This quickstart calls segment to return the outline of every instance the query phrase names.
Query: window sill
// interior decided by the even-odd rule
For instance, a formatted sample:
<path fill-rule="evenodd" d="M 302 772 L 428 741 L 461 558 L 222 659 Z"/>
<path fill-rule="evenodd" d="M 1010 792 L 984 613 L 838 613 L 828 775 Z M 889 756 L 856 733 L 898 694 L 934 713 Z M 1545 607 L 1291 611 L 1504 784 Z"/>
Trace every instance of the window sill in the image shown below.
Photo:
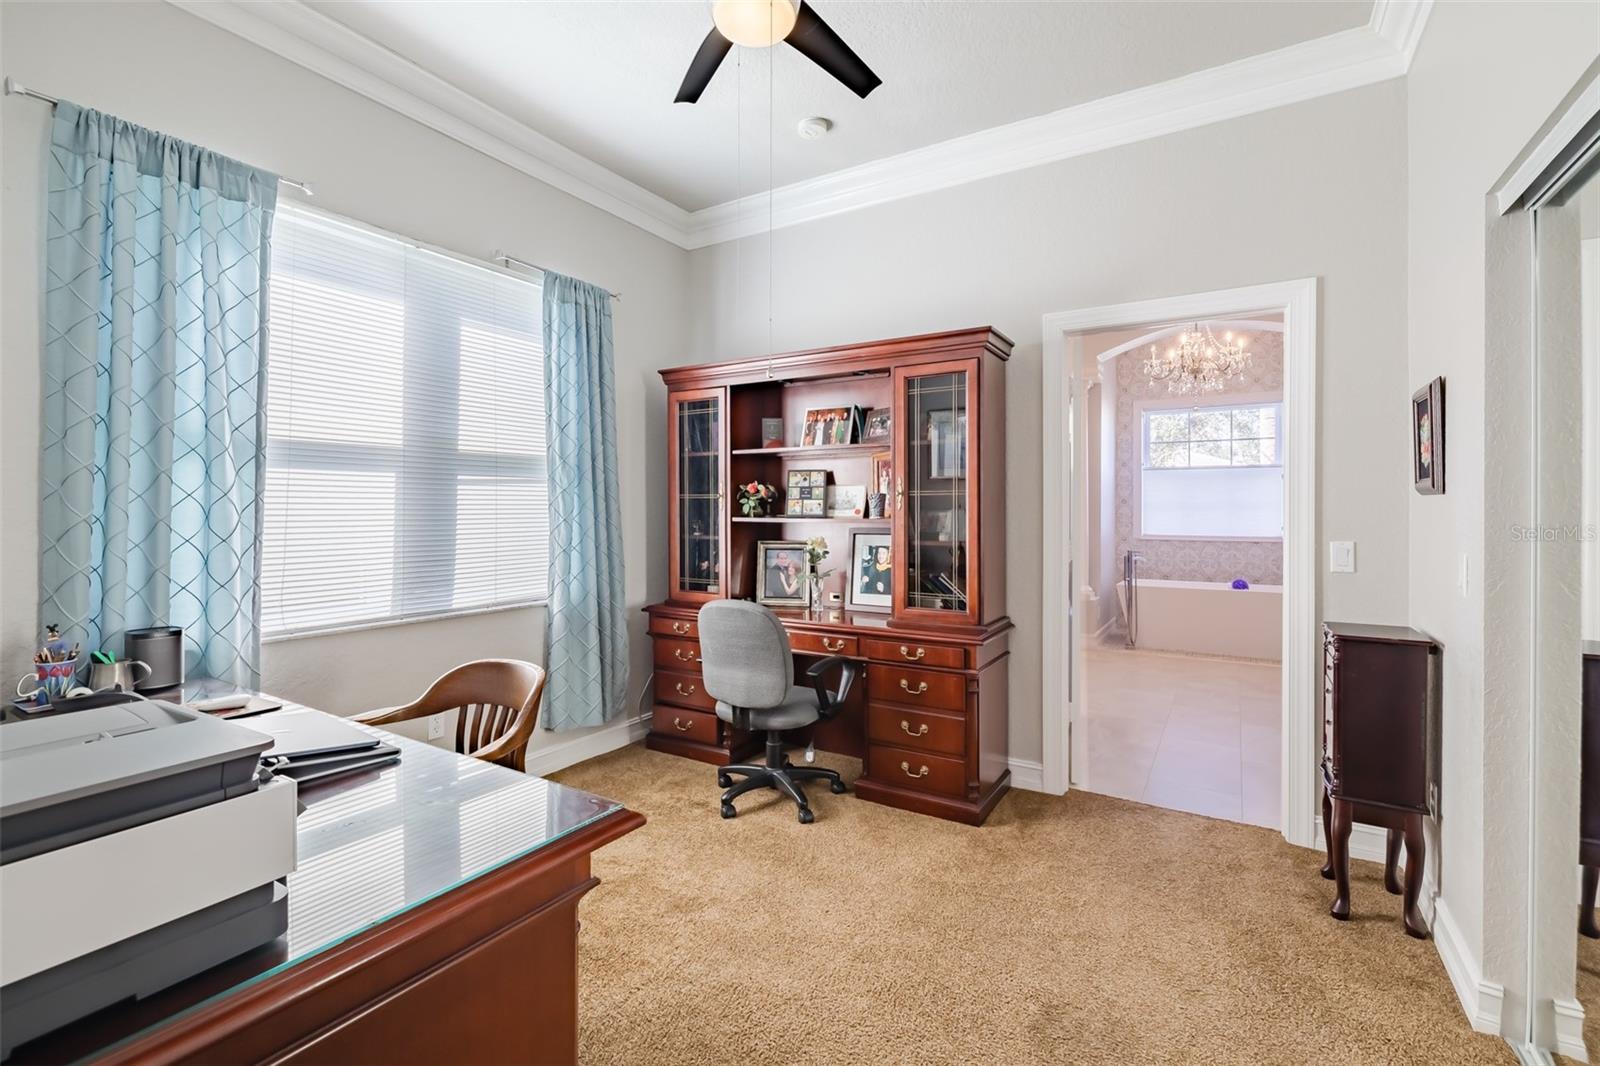
<path fill-rule="evenodd" d="M 1134 538 L 1141 542 L 1164 541 L 1229 542 L 1282 544 L 1283 536 L 1246 536 L 1151 534 L 1141 533 Z"/>
<path fill-rule="evenodd" d="M 391 628 L 513 611 L 547 607 L 547 600 L 536 600 L 478 608 L 384 619 L 287 632 L 265 634 L 261 639 L 262 645 L 372 630 Z"/>

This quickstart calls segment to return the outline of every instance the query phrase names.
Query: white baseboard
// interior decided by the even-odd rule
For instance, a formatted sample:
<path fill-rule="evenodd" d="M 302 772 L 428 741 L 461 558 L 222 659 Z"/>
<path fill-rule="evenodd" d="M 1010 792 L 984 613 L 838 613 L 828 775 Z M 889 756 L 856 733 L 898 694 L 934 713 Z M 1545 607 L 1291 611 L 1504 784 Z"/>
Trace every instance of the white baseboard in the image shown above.
<path fill-rule="evenodd" d="M 1475 1031 L 1500 1035 L 1504 996 L 1504 988 L 1500 984 L 1485 980 L 1482 976 L 1480 964 L 1469 948 L 1445 901 L 1441 899 L 1436 901 L 1431 926 L 1435 945 L 1470 1024 Z"/>
<path fill-rule="evenodd" d="M 1576 999 L 1556 999 L 1554 1005 L 1556 1052 L 1579 1062 L 1589 1062 L 1583 1034 L 1584 1008 Z"/>
<path fill-rule="evenodd" d="M 1043 792 L 1043 770 L 1041 762 L 1017 759 L 1010 759 L 1007 764 L 1011 774 L 1010 786 L 1020 789 Z"/>
<path fill-rule="evenodd" d="M 584 761 L 619 749 L 644 738 L 649 730 L 649 716 L 622 718 L 593 732 L 569 739 L 560 739 L 528 749 L 525 772 L 534 776 L 546 776 Z"/>

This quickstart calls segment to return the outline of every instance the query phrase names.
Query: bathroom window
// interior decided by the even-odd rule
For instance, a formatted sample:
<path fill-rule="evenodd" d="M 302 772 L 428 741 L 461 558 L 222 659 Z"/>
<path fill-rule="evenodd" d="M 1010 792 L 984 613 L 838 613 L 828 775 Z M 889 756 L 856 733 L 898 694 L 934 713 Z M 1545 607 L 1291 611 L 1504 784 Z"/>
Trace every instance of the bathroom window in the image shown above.
<path fill-rule="evenodd" d="M 1138 491 L 1140 535 L 1151 538 L 1281 539 L 1283 524 L 1281 402 L 1239 405 L 1148 408 L 1141 413 L 1142 458 Z"/>

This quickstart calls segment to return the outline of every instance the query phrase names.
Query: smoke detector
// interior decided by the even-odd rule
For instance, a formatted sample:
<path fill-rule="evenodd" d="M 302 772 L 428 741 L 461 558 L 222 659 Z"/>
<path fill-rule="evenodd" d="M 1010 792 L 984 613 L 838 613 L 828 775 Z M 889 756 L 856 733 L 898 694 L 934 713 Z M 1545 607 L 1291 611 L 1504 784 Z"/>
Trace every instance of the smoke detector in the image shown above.
<path fill-rule="evenodd" d="M 801 120 L 798 125 L 798 133 L 801 138 L 807 140 L 814 140 L 822 138 L 832 129 L 833 124 L 830 119 L 819 116 L 813 116 Z"/>

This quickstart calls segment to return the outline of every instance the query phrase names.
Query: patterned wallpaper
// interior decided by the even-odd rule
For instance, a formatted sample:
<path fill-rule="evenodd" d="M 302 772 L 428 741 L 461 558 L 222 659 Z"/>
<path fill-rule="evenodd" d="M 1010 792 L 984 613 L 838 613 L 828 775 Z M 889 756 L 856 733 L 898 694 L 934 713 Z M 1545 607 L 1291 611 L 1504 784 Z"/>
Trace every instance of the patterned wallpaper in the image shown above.
<path fill-rule="evenodd" d="M 1123 555 L 1129 548 L 1145 556 L 1139 567 L 1139 576 L 1153 579 L 1228 582 L 1239 576 L 1255 584 L 1282 584 L 1282 540 L 1256 541 L 1224 540 L 1165 540 L 1136 538 L 1134 526 L 1134 503 L 1140 459 L 1140 427 L 1136 404 L 1148 400 L 1183 400 L 1169 393 L 1165 383 L 1151 382 L 1139 368 L 1148 350 L 1142 349 L 1124 354 L 1116 360 L 1117 409 L 1116 442 L 1115 570 L 1120 580 Z M 1245 379 L 1217 393 L 1207 394 L 1203 402 L 1210 405 L 1235 395 L 1272 393 L 1281 396 L 1283 380 L 1283 335 L 1276 332 L 1247 333 L 1253 364 Z"/>

